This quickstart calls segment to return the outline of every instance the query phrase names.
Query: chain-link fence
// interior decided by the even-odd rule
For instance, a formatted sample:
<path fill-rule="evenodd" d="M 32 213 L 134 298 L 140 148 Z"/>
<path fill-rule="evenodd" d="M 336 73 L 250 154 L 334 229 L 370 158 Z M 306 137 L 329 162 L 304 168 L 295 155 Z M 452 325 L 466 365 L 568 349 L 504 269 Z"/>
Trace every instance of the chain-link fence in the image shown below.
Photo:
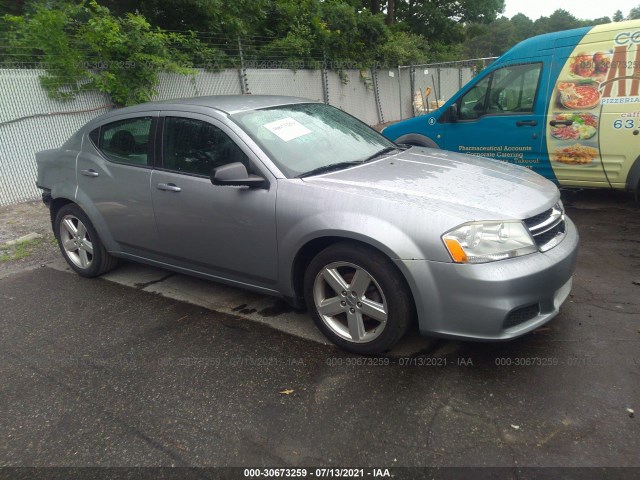
<path fill-rule="evenodd" d="M 407 118 L 426 112 L 436 105 L 432 102 L 446 99 L 470 79 L 486 59 L 471 61 L 380 69 L 356 69 L 326 68 L 293 70 L 289 69 L 241 68 L 218 71 L 197 70 L 191 75 L 161 74 L 155 100 L 208 95 L 248 94 L 271 94 L 297 96 L 334 105 L 373 126 Z M 40 192 L 35 185 L 36 177 L 35 153 L 42 150 L 59 147 L 84 124 L 112 107 L 108 96 L 95 92 L 82 92 L 72 100 L 62 101 L 51 99 L 40 85 L 39 77 L 45 73 L 42 69 L 0 69 L 0 206 L 39 198 Z"/>

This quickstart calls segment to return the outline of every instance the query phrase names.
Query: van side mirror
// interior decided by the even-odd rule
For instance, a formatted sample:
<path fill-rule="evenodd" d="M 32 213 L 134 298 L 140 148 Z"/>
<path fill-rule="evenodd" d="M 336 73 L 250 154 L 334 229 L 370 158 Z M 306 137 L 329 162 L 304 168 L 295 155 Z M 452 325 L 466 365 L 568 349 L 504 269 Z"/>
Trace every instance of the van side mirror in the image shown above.
<path fill-rule="evenodd" d="M 244 164 L 240 162 L 236 162 L 218 167 L 213 170 L 210 177 L 211 183 L 215 185 L 242 186 L 257 188 L 263 187 L 266 181 L 263 177 L 248 174 L 247 170 Z"/>
<path fill-rule="evenodd" d="M 458 110 L 457 105 L 458 104 L 454 103 L 453 104 L 449 106 L 447 112 L 448 116 L 448 120 L 453 123 L 457 122 L 458 120 Z"/>

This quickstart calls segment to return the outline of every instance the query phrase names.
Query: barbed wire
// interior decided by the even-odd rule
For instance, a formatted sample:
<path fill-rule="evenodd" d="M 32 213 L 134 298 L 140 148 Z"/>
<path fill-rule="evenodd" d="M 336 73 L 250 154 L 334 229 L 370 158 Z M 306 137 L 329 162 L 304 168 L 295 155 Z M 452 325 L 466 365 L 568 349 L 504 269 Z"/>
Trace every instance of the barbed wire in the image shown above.
<path fill-rule="evenodd" d="M 240 35 L 235 38 L 230 38 L 224 34 L 186 30 L 163 30 L 163 32 L 182 35 L 186 41 L 193 38 L 199 41 L 203 47 L 213 49 L 213 52 L 194 51 L 197 46 L 179 43 L 180 41 L 170 42 L 170 48 L 174 50 L 178 56 L 182 55 L 188 61 L 175 60 L 171 63 L 177 67 L 211 70 L 221 70 L 229 68 L 286 69 L 325 69 L 338 70 L 374 68 L 379 69 L 408 68 L 412 65 L 397 65 L 378 59 L 368 59 L 358 60 L 347 58 L 334 58 L 326 52 L 315 49 L 301 53 L 296 52 L 286 45 L 278 42 L 286 40 L 286 37 L 275 35 Z M 56 68 L 53 64 L 62 59 L 68 60 L 68 53 L 45 53 L 31 46 L 15 44 L 15 36 L 3 31 L 0 35 L 0 68 L 46 69 L 50 74 L 66 71 L 67 66 Z M 76 68 L 98 71 L 105 69 L 117 62 L 116 68 L 136 68 L 139 62 L 131 59 L 118 61 L 106 60 L 89 47 L 78 47 L 75 41 L 81 39 L 77 36 L 69 35 L 69 41 L 73 46 L 73 52 L 83 59 Z M 459 60 L 421 64 L 426 67 L 434 65 L 459 65 Z M 490 59 L 467 59 L 465 65 L 471 65 L 476 61 L 486 61 Z M 202 60 L 203 55 L 212 57 Z"/>

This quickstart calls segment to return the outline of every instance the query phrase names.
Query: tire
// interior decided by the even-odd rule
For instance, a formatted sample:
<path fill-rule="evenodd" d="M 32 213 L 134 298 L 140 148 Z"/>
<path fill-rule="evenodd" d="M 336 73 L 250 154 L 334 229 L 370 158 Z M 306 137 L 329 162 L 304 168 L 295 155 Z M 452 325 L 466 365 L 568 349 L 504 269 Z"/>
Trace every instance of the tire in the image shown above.
<path fill-rule="evenodd" d="M 437 143 L 430 138 L 417 134 L 408 134 L 400 137 L 395 140 L 395 143 L 404 144 L 421 147 L 440 149 Z"/>
<path fill-rule="evenodd" d="M 321 252 L 308 264 L 304 279 L 304 297 L 309 311 L 317 326 L 327 338 L 343 349 L 360 354 L 375 354 L 387 351 L 404 336 L 414 317 L 414 305 L 407 283 L 388 258 L 373 248 L 347 242 L 332 245 Z"/>
<path fill-rule="evenodd" d="M 84 277 L 96 277 L 114 268 L 118 261 L 107 252 L 90 220 L 80 207 L 74 204 L 66 204 L 60 208 L 56 215 L 54 226 L 54 232 L 63 256 L 69 265 L 75 272 Z"/>

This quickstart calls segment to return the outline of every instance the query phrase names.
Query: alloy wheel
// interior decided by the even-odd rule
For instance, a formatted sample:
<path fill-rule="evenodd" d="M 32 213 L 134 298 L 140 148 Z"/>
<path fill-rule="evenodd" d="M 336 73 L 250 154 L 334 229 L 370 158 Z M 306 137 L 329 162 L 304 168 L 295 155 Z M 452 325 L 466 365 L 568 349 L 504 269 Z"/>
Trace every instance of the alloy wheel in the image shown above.
<path fill-rule="evenodd" d="M 333 332 L 346 340 L 356 343 L 364 343 L 372 341 L 384 331 L 388 316 L 388 308 L 384 294 L 380 286 L 373 276 L 364 269 L 354 264 L 346 262 L 334 262 L 321 269 L 316 276 L 313 288 L 313 296 L 315 305 L 319 315 L 327 327 Z"/>
<path fill-rule="evenodd" d="M 82 269 L 89 269 L 93 260 L 93 245 L 91 239 L 85 226 L 78 218 L 72 215 L 67 215 L 63 217 L 60 226 L 60 240 L 66 254 L 73 264 Z"/>

